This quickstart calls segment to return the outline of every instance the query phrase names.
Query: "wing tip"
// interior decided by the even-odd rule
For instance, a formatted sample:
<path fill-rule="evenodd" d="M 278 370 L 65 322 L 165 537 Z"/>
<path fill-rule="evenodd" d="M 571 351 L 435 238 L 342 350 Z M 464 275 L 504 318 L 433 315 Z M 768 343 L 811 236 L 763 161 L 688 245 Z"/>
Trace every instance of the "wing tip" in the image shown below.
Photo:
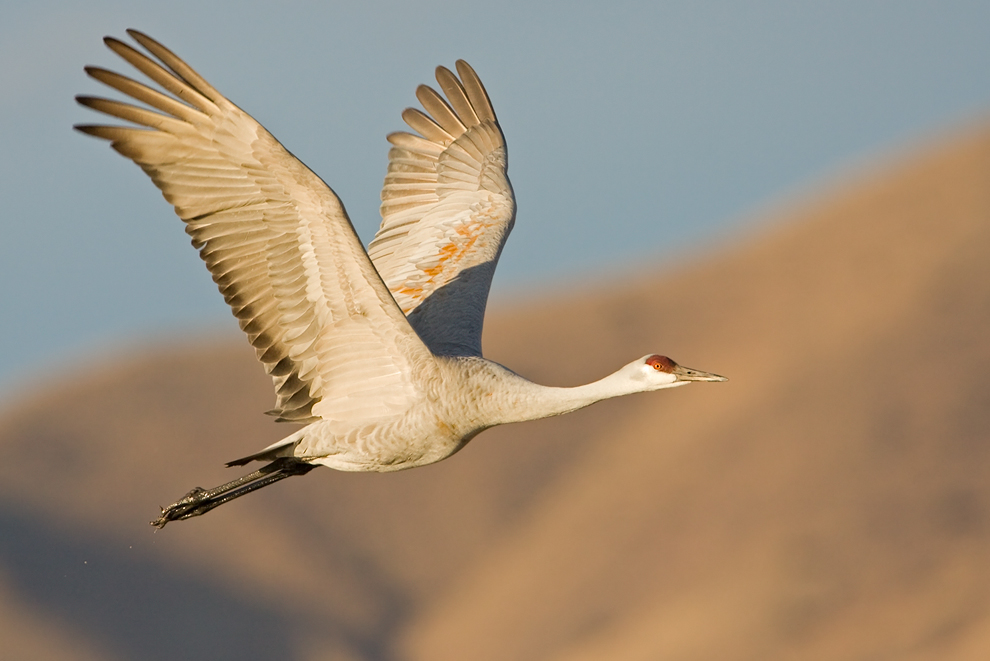
<path fill-rule="evenodd" d="M 71 127 L 76 131 L 94 137 L 102 139 L 109 139 L 105 136 L 100 134 L 103 132 L 101 130 L 106 128 L 106 126 L 89 124 L 76 124 Z"/>
<path fill-rule="evenodd" d="M 143 45 L 143 41 L 149 41 L 157 44 L 158 42 L 145 33 L 141 31 L 134 28 L 128 28 L 124 31 L 131 37 Z"/>

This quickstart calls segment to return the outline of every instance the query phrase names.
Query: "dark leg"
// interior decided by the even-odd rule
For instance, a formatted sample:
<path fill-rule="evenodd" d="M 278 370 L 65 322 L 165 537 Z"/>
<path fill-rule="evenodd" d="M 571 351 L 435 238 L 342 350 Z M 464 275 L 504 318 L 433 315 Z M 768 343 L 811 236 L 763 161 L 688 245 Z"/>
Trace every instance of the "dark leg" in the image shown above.
<path fill-rule="evenodd" d="M 205 490 L 197 487 L 192 490 L 182 499 L 162 510 L 162 515 L 150 524 L 161 529 L 170 521 L 181 520 L 201 515 L 225 503 L 251 492 L 286 478 L 298 475 L 303 475 L 316 468 L 316 464 L 310 464 L 293 457 L 283 457 L 275 460 L 260 469 L 242 477 L 212 489 Z"/>

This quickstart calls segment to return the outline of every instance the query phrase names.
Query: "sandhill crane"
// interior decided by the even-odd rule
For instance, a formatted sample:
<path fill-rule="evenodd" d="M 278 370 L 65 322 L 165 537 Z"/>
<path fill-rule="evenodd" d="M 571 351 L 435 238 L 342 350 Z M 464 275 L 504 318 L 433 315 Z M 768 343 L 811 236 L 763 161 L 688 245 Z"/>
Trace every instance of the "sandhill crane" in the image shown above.
<path fill-rule="evenodd" d="M 88 75 L 150 108 L 93 96 L 77 96 L 79 104 L 138 126 L 77 125 L 79 131 L 109 141 L 113 149 L 142 167 L 175 210 L 275 386 L 277 420 L 307 425 L 259 452 L 226 464 L 235 467 L 257 460 L 271 462 L 258 470 L 214 489 L 194 489 L 151 522 L 156 526 L 202 514 L 239 496 L 321 465 L 344 471 L 396 471 L 434 463 L 454 454 L 478 433 L 493 426 L 563 414 L 615 396 L 681 386 L 693 381 L 725 381 L 724 377 L 683 367 L 661 354 L 641 357 L 597 382 L 570 388 L 540 386 L 481 356 L 482 325 L 492 274 L 515 217 L 514 195 L 507 177 L 506 143 L 484 86 L 467 62 L 456 62 L 457 74 L 439 66 L 435 76 L 446 97 L 424 85 L 415 92 L 426 112 L 406 108 L 401 117 L 416 133 L 393 133 L 382 197 L 380 228 L 366 252 L 336 194 L 249 115 L 233 104 L 172 52 L 140 31 L 127 31 L 155 59 L 112 37 L 104 38 L 109 48 L 164 89 L 165 93 L 103 68 L 85 67 Z"/>

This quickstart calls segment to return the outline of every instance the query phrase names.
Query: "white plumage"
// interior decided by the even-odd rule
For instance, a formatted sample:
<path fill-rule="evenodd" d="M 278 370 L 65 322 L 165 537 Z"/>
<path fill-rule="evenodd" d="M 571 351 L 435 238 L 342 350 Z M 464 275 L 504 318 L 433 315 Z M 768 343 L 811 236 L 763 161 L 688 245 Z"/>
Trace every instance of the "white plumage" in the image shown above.
<path fill-rule="evenodd" d="M 382 199 L 382 225 L 366 253 L 337 195 L 254 120 L 224 97 L 172 52 L 141 32 L 127 32 L 158 61 L 111 37 L 105 44 L 167 92 L 162 92 L 97 66 L 85 68 L 90 76 L 151 108 L 90 96 L 76 97 L 80 104 L 138 126 L 79 125 L 77 130 L 110 141 L 113 148 L 142 167 L 175 210 L 275 385 L 277 419 L 309 424 L 274 445 L 229 465 L 264 459 L 272 462 L 258 471 L 211 490 L 196 489 L 165 510 L 153 525 L 195 516 L 246 493 L 320 465 L 348 471 L 394 471 L 435 462 L 452 455 L 479 432 L 491 426 L 561 414 L 613 396 L 724 378 L 683 367 L 660 355 L 644 356 L 600 381 L 571 389 L 539 386 L 480 356 L 482 325 L 492 274 L 515 217 L 514 197 L 508 180 L 506 144 L 485 88 L 469 64 L 457 61 L 457 75 L 440 66 L 436 78 L 447 99 L 424 85 L 416 93 L 426 112 L 408 108 L 401 116 L 416 133 L 393 133 Z"/>

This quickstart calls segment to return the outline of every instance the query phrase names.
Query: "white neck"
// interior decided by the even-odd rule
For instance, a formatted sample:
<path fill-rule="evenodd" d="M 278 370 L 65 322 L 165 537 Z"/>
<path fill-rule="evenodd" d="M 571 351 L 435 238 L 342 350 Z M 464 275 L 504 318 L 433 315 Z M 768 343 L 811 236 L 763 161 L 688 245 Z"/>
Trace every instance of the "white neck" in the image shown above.
<path fill-rule="evenodd" d="M 647 383 L 630 379 L 626 370 L 621 370 L 592 383 L 575 387 L 551 387 L 539 385 L 518 377 L 520 382 L 513 392 L 502 392 L 495 402 L 497 410 L 492 412 L 497 420 L 496 424 L 501 424 L 534 420 L 568 413 L 606 399 L 641 392 L 687 384 L 686 381 L 660 385 Z"/>

